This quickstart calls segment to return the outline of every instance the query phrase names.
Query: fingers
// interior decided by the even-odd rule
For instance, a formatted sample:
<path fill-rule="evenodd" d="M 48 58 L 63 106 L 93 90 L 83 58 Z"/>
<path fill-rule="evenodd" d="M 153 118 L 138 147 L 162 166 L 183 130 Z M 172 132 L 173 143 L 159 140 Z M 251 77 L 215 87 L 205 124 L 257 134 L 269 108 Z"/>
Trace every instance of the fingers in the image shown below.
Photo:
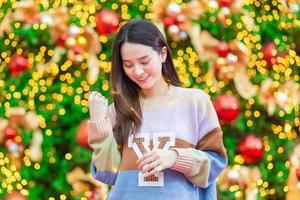
<path fill-rule="evenodd" d="M 164 151 L 160 149 L 153 149 L 153 150 L 145 154 L 139 159 L 137 161 L 138 167 L 144 175 L 145 176 L 147 177 L 159 172 L 167 168 L 170 168 L 167 166 L 171 165 L 169 159 L 169 151 Z"/>
<path fill-rule="evenodd" d="M 154 168 L 158 167 L 160 164 L 161 163 L 157 160 L 158 161 L 155 161 L 149 164 L 146 164 L 142 169 L 142 173 L 145 173 L 150 171 Z"/>
<path fill-rule="evenodd" d="M 138 158 L 137 163 L 142 169 L 143 165 L 144 165 L 148 163 L 154 161 L 152 160 L 147 159 L 149 158 L 156 152 L 152 150 L 152 151 L 149 152 L 145 154 L 139 159 Z"/>
<path fill-rule="evenodd" d="M 96 99 L 101 99 L 102 100 L 104 98 L 101 94 L 97 92 L 97 94 L 96 92 L 94 96 L 95 98 Z"/>
<path fill-rule="evenodd" d="M 154 168 L 149 172 L 144 175 L 146 176 L 150 176 L 163 170 L 163 167 L 160 165 Z"/>
<path fill-rule="evenodd" d="M 90 94 L 89 99 L 87 100 L 92 101 L 97 101 L 98 100 L 107 101 L 107 99 L 100 93 L 96 91 L 91 91 Z"/>
<path fill-rule="evenodd" d="M 95 91 L 91 91 L 90 94 L 90 98 L 100 97 L 99 98 L 102 96 L 99 92 Z"/>
<path fill-rule="evenodd" d="M 156 160 L 155 157 L 154 158 L 151 154 L 149 157 L 147 157 L 140 162 L 138 166 L 139 169 L 143 169 L 143 167 L 147 164 L 154 162 Z"/>
<path fill-rule="evenodd" d="M 103 120 L 107 114 L 108 110 L 108 100 L 99 92 L 95 91 L 91 91 L 89 96 L 88 99 L 88 104 L 89 108 L 90 118 L 92 121 Z"/>
<path fill-rule="evenodd" d="M 163 170 L 163 167 L 160 160 L 158 159 L 159 157 L 156 150 L 152 150 L 152 151 L 145 154 L 137 161 L 139 170 L 142 170 L 142 174 L 143 172 L 145 176 L 149 176 L 154 174 L 158 172 Z"/>

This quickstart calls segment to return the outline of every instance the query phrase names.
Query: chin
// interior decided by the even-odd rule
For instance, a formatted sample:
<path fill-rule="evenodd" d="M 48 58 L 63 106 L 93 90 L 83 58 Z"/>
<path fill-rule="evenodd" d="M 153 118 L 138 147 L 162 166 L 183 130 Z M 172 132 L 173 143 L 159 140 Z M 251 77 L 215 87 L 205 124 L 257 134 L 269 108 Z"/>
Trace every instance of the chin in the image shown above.
<path fill-rule="evenodd" d="M 149 82 L 144 83 L 136 82 L 137 85 L 142 89 L 149 89 L 153 87 L 155 85 L 153 83 Z"/>
<path fill-rule="evenodd" d="M 143 85 L 139 85 L 141 89 L 149 89 L 153 87 L 153 84 L 141 84 Z"/>
<path fill-rule="evenodd" d="M 141 89 L 147 89 L 151 88 L 151 87 L 144 85 L 139 85 Z"/>

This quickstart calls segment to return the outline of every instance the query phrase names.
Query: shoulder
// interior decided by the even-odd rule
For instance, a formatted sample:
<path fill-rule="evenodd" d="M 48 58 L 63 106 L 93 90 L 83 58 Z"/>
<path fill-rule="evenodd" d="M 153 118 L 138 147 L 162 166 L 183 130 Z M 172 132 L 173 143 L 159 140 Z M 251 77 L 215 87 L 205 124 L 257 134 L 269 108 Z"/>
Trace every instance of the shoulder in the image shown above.
<path fill-rule="evenodd" d="M 174 86 L 176 87 L 177 95 L 176 93 L 177 98 L 186 102 L 200 104 L 208 104 L 206 103 L 210 101 L 210 96 L 201 89 L 197 88 L 187 88 Z"/>

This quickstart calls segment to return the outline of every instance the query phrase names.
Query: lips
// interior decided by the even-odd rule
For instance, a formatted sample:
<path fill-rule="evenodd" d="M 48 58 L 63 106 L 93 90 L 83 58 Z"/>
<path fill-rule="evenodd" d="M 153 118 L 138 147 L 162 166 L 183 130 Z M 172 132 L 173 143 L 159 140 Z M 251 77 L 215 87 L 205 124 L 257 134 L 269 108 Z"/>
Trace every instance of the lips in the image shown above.
<path fill-rule="evenodd" d="M 140 81 L 144 81 L 150 76 L 148 76 L 138 79 Z"/>

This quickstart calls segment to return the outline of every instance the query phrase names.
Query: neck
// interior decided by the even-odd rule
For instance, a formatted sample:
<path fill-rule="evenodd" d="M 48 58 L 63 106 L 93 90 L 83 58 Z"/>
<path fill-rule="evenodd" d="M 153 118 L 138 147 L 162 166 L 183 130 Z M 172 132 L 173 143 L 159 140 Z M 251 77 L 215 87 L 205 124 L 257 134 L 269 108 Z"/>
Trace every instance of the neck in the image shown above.
<path fill-rule="evenodd" d="M 159 85 L 156 84 L 152 87 L 148 89 L 142 89 L 142 98 L 146 99 L 149 98 L 153 98 L 163 96 L 169 88 L 169 84 L 167 83 L 163 80 Z"/>

